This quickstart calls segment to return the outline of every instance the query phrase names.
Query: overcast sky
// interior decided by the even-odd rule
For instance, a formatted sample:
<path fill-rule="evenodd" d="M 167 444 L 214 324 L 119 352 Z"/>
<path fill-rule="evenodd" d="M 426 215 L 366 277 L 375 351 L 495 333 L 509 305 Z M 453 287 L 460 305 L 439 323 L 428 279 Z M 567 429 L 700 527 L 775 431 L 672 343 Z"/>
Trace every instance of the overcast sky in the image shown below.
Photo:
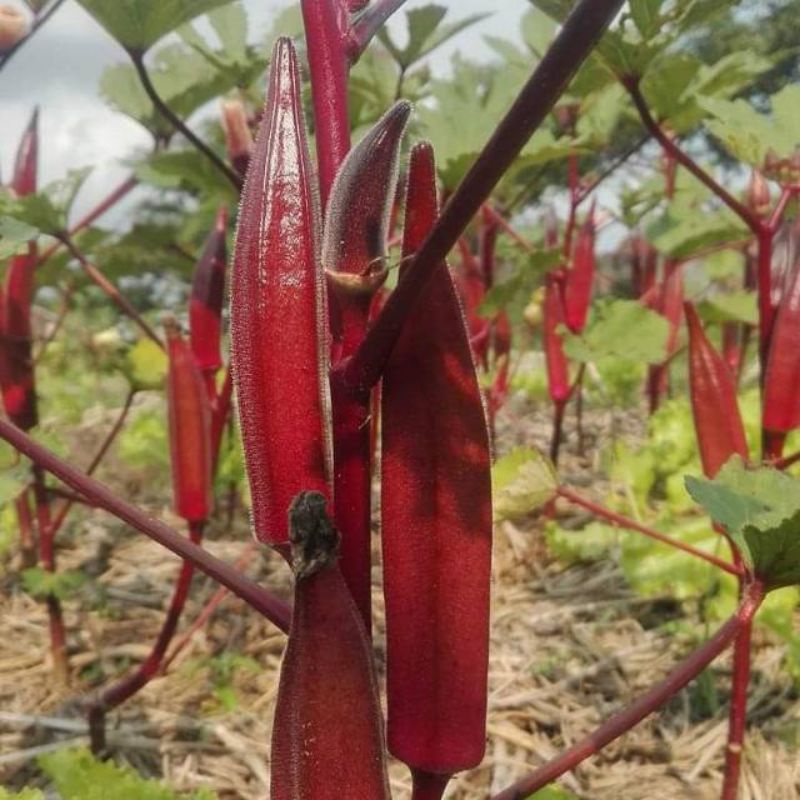
<path fill-rule="evenodd" d="M 106 66 L 126 60 L 126 56 L 106 32 L 73 0 L 68 0 L 30 43 L 25 45 L 0 74 L 0 107 L 3 123 L 0 129 L 0 163 L 3 177 L 8 176 L 19 137 L 35 103 L 41 106 L 42 148 L 40 162 L 42 181 L 46 182 L 62 176 L 70 168 L 94 165 L 95 169 L 75 207 L 78 213 L 127 173 L 121 162 L 135 147 L 148 145 L 149 137 L 136 123 L 106 107 L 98 97 L 99 80 Z M 461 34 L 437 55 L 437 66 L 443 70 L 452 51 L 459 48 L 471 58 L 486 58 L 490 52 L 483 41 L 483 36 L 488 33 L 516 38 L 519 18 L 530 5 L 526 0 L 436 0 L 450 9 L 449 18 L 454 19 L 478 12 L 491 12 L 491 17 Z M 275 10 L 289 5 L 287 0 L 242 0 L 249 14 L 252 41 L 262 41 Z M 407 8 L 425 5 L 430 0 L 409 0 Z M 12 0 L 14 5 L 23 6 L 22 0 Z"/>

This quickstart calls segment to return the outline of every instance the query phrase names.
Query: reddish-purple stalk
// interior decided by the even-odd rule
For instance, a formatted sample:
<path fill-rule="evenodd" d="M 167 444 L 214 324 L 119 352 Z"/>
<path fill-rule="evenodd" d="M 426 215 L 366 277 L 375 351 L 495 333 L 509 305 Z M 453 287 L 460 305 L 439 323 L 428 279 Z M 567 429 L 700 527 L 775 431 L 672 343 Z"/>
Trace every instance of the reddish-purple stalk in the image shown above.
<path fill-rule="evenodd" d="M 740 780 L 742 755 L 746 731 L 748 689 L 750 680 L 752 636 L 752 620 L 748 620 L 741 628 L 734 643 L 732 688 L 729 717 L 729 727 L 726 745 L 724 774 L 721 800 L 737 800 Z"/>
<path fill-rule="evenodd" d="M 33 489 L 38 533 L 39 557 L 42 568 L 49 573 L 56 573 L 56 561 L 54 543 L 55 533 L 52 522 L 49 499 L 43 471 L 39 465 L 33 464 Z M 69 668 L 66 644 L 66 634 L 60 600 L 53 594 L 48 594 L 45 599 L 48 613 L 51 654 L 54 677 L 59 684 L 66 685 L 69 679 Z"/>
<path fill-rule="evenodd" d="M 593 516 L 607 521 L 616 526 L 641 533 L 646 536 L 701 559 L 726 572 L 740 578 L 744 575 L 742 569 L 711 554 L 669 536 L 605 507 L 591 501 L 570 489 L 564 486 L 560 486 L 557 491 L 560 497 L 591 512 Z"/>
<path fill-rule="evenodd" d="M 283 631 L 288 631 L 292 610 L 289 605 L 201 547 L 195 545 L 166 525 L 154 519 L 122 499 L 105 485 L 81 472 L 35 441 L 24 432 L 5 420 L 0 419 L 0 438 L 93 503 L 146 535 L 181 558 L 192 562 L 196 568 L 230 590 Z"/>
<path fill-rule="evenodd" d="M 301 0 L 311 81 L 319 180 L 323 211 L 326 206 L 330 190 L 339 168 L 350 148 L 350 135 L 348 91 L 349 60 L 345 44 L 349 29 L 349 11 L 343 0 Z"/>
<path fill-rule="evenodd" d="M 70 253 L 79 263 L 87 275 L 112 301 L 116 306 L 138 326 L 145 335 L 163 349 L 164 345 L 161 339 L 152 327 L 139 313 L 113 283 L 93 264 L 87 258 L 77 247 L 67 232 L 57 233 L 57 238 L 64 244 Z"/>
<path fill-rule="evenodd" d="M 622 6 L 624 0 L 580 0 L 544 57 L 540 62 L 475 162 L 445 205 L 437 223 L 417 253 L 354 357 L 346 364 L 343 381 L 354 391 L 369 389 L 377 383 L 411 308 L 426 286 L 435 266 L 444 260 L 466 227 L 512 164 L 524 146 L 546 117 L 570 80 Z"/>
<path fill-rule="evenodd" d="M 439 775 L 412 769 L 412 795 L 411 800 L 441 800 L 448 784 L 451 776 L 447 775 Z"/>
<path fill-rule="evenodd" d="M 523 800 L 577 766 L 636 725 L 666 702 L 698 675 L 721 653 L 726 649 L 740 632 L 751 622 L 763 599 L 765 589 L 758 581 L 748 585 L 738 610 L 718 631 L 715 635 L 686 659 L 662 682 L 643 695 L 626 709 L 613 716 L 588 736 L 509 788 L 494 796 L 493 800 Z"/>
<path fill-rule="evenodd" d="M 95 697 L 90 700 L 87 716 L 92 753 L 101 754 L 106 750 L 106 731 L 105 720 L 107 713 L 122 704 L 150 682 L 158 673 L 167 650 L 179 623 L 189 592 L 195 568 L 191 561 L 183 560 L 167 613 L 154 645 L 149 654 L 136 670 L 110 686 L 104 689 Z M 189 540 L 196 545 L 201 545 L 204 522 L 190 522 L 189 527 Z"/>
<path fill-rule="evenodd" d="M 29 491 L 26 487 L 15 500 L 15 504 L 20 534 L 20 541 L 21 563 L 23 568 L 33 567 L 37 561 L 36 537 L 30 505 Z"/>

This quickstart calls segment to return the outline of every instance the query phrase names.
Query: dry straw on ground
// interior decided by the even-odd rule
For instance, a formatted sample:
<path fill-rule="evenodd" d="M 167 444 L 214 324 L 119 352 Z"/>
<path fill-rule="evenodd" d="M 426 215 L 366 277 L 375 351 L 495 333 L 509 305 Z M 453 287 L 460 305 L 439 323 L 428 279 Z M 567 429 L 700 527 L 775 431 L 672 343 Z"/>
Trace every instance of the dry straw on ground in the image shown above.
<path fill-rule="evenodd" d="M 490 708 L 487 756 L 481 768 L 453 780 L 448 798 L 482 800 L 589 732 L 602 719 L 661 678 L 692 644 L 651 627 L 664 599 L 633 596 L 613 562 L 565 567 L 546 556 L 536 519 L 525 524 L 498 526 L 495 551 Z M 65 568 L 102 569 L 96 583 L 104 603 L 68 602 L 67 614 L 74 679 L 70 692 L 54 691 L 45 658 L 47 629 L 44 609 L 15 588 L 11 571 L 6 577 L 0 603 L 0 777 L 9 789 L 36 780 L 34 756 L 49 749 L 87 741 L 75 698 L 81 683 L 144 657 L 158 629 L 178 564 L 159 548 L 98 513 L 82 514 L 79 528 L 66 538 L 60 560 Z M 231 597 L 169 669 L 109 720 L 110 741 L 116 753 L 145 774 L 162 776 L 177 789 L 213 788 L 222 800 L 264 800 L 268 795 L 270 727 L 284 636 Z M 669 706 L 562 780 L 564 786 L 586 800 L 710 800 L 718 795 L 726 727 L 724 706 L 711 718 L 695 722 L 689 692 L 683 692 Z M 761 728 L 750 735 L 742 800 L 795 800 L 800 793 L 800 763 L 778 735 L 800 725 L 800 705 L 794 685 L 781 669 L 782 644 L 759 634 L 756 645 L 751 716 Z M 241 666 L 232 670 L 230 686 L 237 700 L 234 710 L 226 711 L 214 689 L 213 657 L 225 652 L 245 655 L 260 666 L 258 671 Z M 541 444 L 548 431 L 544 417 L 513 407 L 514 425 L 501 425 L 500 449 L 512 439 Z M 242 519 L 224 537 L 217 529 L 207 546 L 217 555 L 233 562 L 249 540 Z M 251 574 L 282 593 L 289 591 L 288 572 L 276 557 L 266 555 L 249 566 Z M 197 582 L 185 619 L 192 619 L 215 589 L 202 576 Z M 410 796 L 407 775 L 401 764 L 391 765 L 393 797 L 402 800 Z M 565 467 L 578 481 L 592 466 L 568 451 Z M 730 667 L 728 657 L 713 665 L 714 680 L 724 694 Z M 382 661 L 382 598 L 376 586 L 378 662 Z M 609 429 L 602 417 L 590 421 L 590 434 Z M 152 511 L 164 512 L 166 501 Z"/>

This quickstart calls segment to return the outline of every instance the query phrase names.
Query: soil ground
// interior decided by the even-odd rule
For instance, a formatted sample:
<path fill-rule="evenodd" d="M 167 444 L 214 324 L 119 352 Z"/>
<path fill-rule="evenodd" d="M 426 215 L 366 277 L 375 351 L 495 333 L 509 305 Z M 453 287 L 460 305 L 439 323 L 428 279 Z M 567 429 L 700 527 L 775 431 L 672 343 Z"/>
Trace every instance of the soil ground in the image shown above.
<path fill-rule="evenodd" d="M 495 543 L 490 708 L 487 755 L 482 767 L 451 782 L 448 798 L 483 800 L 591 731 L 596 724 L 661 678 L 688 652 L 691 642 L 666 634 L 658 623 L 682 611 L 669 597 L 641 599 L 628 590 L 617 564 L 605 562 L 567 567 L 548 556 L 542 541 L 540 521 L 533 517 L 524 524 L 498 526 Z M 67 690 L 53 685 L 46 653 L 47 631 L 44 607 L 20 591 L 11 561 L 0 591 L 0 778 L 9 789 L 36 783 L 35 755 L 87 739 L 79 709 L 81 694 L 146 655 L 160 625 L 178 563 L 148 541 L 100 512 L 84 512 L 58 554 L 62 566 L 94 574 L 98 603 L 68 601 L 66 611 L 73 677 Z M 236 599 L 228 597 L 203 631 L 198 632 L 165 674 L 109 718 L 109 741 L 116 756 L 182 790 L 211 787 L 222 800 L 263 800 L 268 796 L 270 727 L 284 637 Z M 565 787 L 586 800 L 708 800 L 718 797 L 726 729 L 725 703 L 712 715 L 699 720 L 691 689 L 685 690 L 664 709 L 562 780 Z M 749 737 L 741 800 L 795 800 L 800 794 L 800 761 L 785 732 L 800 729 L 800 703 L 794 683 L 781 671 L 782 644 L 757 633 L 750 718 L 754 725 Z M 516 399 L 499 422 L 498 451 L 517 443 L 546 447 L 550 423 L 545 410 L 530 409 Z M 101 476 L 171 524 L 166 487 L 136 485 L 113 457 Z M 217 556 L 235 562 L 250 542 L 246 518 L 240 513 L 229 528 L 218 519 L 210 529 L 207 546 Z M 288 571 L 276 556 L 264 553 L 249 560 L 247 572 L 282 594 L 289 592 Z M 588 487 L 594 478 L 592 461 L 575 455 L 575 441 L 567 441 L 562 470 L 570 481 Z M 183 619 L 192 621 L 216 588 L 200 575 Z M 709 673 L 724 702 L 731 660 L 722 656 Z M 380 574 L 375 570 L 376 644 L 379 668 L 383 655 Z M 409 782 L 403 765 L 392 764 L 392 787 L 395 800 L 409 798 Z M 588 441 L 609 434 L 609 418 L 588 414 L 586 427 Z M 83 453 L 91 450 L 91 437 L 102 438 L 103 424 L 77 432 Z M 622 423 L 621 435 L 636 436 L 642 425 L 633 418 Z M 222 652 L 246 656 L 225 674 Z M 566 517 L 576 512 L 560 505 L 555 512 Z"/>

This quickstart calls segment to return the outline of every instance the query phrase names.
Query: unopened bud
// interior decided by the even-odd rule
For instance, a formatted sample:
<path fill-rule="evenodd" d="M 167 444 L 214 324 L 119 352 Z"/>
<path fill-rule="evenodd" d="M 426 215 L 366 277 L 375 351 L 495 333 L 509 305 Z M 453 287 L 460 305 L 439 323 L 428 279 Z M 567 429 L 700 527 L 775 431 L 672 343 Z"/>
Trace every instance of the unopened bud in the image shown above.
<path fill-rule="evenodd" d="M 248 122 L 245 108 L 241 100 L 227 100 L 222 102 L 222 124 L 228 153 L 230 161 L 241 175 L 245 174 L 248 165 L 253 142 L 253 137 Z"/>
<path fill-rule="evenodd" d="M 747 198 L 748 204 L 752 211 L 758 215 L 763 216 L 767 214 L 771 206 L 770 188 L 763 174 L 757 169 L 753 169 L 748 187 Z"/>
<path fill-rule="evenodd" d="M 0 53 L 7 51 L 27 36 L 30 30 L 30 22 L 28 16 L 19 10 L 9 5 L 0 5 Z"/>

